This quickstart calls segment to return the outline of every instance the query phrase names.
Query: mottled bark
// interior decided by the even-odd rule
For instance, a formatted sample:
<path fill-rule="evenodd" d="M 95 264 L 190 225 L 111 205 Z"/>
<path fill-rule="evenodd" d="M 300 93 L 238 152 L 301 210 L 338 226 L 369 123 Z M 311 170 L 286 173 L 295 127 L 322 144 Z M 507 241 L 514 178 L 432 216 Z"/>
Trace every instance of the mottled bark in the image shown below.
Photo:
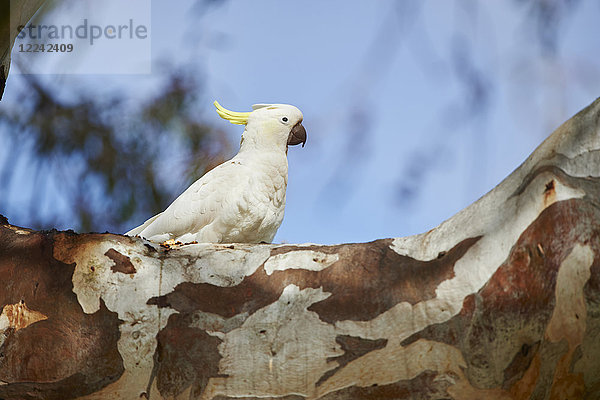
<path fill-rule="evenodd" d="M 39 232 L 0 223 L 0 399 L 164 399 L 415 399 L 600 399 L 600 103 L 599 99 L 553 133 L 517 170 L 481 199 L 431 231 L 411 237 L 379 240 L 370 243 L 333 245 L 242 245 L 191 244 L 167 249 L 137 239 L 111 234 L 76 234 L 72 232 Z"/>

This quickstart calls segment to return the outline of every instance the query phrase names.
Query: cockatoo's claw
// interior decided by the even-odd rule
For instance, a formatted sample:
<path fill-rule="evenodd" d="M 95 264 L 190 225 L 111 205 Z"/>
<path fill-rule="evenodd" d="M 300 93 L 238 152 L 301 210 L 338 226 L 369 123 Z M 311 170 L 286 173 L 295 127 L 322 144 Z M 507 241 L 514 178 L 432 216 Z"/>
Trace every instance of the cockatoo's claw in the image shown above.
<path fill-rule="evenodd" d="M 196 241 L 186 242 L 184 243 L 180 241 L 177 241 L 173 239 L 170 239 L 166 241 L 159 244 L 162 247 L 168 250 L 188 245 L 197 244 L 199 243 Z"/>
<path fill-rule="evenodd" d="M 170 239 L 166 241 L 161 243 L 160 242 L 160 246 L 166 249 L 171 249 L 175 247 L 179 247 L 183 245 L 183 243 L 179 241 L 175 241 L 174 239 Z"/>

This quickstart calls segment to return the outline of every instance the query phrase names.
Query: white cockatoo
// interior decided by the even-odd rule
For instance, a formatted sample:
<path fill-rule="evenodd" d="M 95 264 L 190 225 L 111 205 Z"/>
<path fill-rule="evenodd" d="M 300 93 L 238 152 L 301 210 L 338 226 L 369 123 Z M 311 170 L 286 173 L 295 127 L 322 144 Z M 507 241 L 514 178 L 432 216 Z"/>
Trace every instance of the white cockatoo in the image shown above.
<path fill-rule="evenodd" d="M 253 104 L 253 112 L 235 112 L 226 110 L 215 100 L 214 104 L 220 116 L 234 124 L 245 125 L 239 152 L 231 159 L 212 169 L 195 182 L 161 213 L 149 219 L 142 225 L 129 231 L 126 235 L 142 237 L 154 242 L 167 243 L 181 242 L 242 243 L 271 243 L 283 219 L 286 200 L 286 191 L 288 175 L 287 146 L 306 143 L 306 132 L 302 124 L 303 116 L 300 110 L 294 106 L 282 104 Z"/>

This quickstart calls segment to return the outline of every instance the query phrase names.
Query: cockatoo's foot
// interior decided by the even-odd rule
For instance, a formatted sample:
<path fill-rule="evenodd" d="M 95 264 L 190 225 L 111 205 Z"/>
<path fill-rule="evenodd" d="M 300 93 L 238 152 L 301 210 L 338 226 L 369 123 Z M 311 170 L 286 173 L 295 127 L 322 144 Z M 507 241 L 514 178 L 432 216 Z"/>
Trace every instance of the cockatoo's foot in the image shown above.
<path fill-rule="evenodd" d="M 170 239 L 166 241 L 161 243 L 160 242 L 160 246 L 166 249 L 170 249 L 176 247 L 182 246 L 183 244 L 183 243 L 179 241 L 175 241 L 174 239 Z"/>
<path fill-rule="evenodd" d="M 170 239 L 166 241 L 161 243 L 160 242 L 160 246 L 166 249 L 171 249 L 193 244 L 198 244 L 198 242 L 194 241 L 183 243 L 181 241 L 177 241 L 173 239 Z"/>

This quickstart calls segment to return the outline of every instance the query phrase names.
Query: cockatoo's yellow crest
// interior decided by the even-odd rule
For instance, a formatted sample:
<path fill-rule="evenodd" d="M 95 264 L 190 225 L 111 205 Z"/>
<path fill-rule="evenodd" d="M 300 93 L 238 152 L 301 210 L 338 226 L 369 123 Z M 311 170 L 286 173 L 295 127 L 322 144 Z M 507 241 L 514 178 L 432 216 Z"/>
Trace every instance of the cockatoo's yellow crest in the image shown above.
<path fill-rule="evenodd" d="M 228 110 L 223 107 L 216 101 L 214 101 L 214 105 L 219 116 L 227 120 L 233 124 L 242 125 L 246 125 L 248 121 L 249 116 L 252 112 L 237 112 Z"/>

